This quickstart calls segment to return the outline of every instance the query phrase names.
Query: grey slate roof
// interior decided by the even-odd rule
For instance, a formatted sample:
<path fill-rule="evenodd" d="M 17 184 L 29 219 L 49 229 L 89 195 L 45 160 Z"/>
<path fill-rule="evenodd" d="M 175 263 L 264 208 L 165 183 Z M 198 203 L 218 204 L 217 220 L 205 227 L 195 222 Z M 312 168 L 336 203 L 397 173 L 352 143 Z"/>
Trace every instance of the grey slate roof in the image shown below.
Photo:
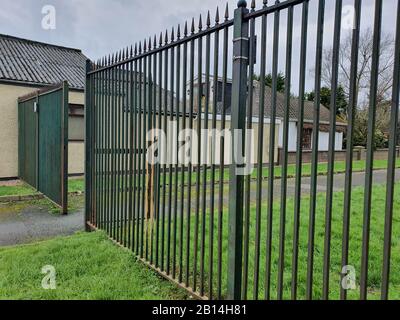
<path fill-rule="evenodd" d="M 253 82 L 253 116 L 257 118 L 260 113 L 260 82 L 255 80 Z M 284 119 L 285 113 L 286 99 L 284 93 L 277 92 L 276 113 L 276 117 L 279 119 Z M 269 86 L 265 86 L 265 92 L 264 113 L 266 118 L 271 118 L 272 102 L 272 90 Z M 312 123 L 314 119 L 314 102 L 308 101 L 304 101 L 304 121 L 307 122 Z M 299 99 L 293 97 L 290 99 L 289 114 L 289 119 L 293 121 L 297 121 L 298 117 L 299 103 Z M 322 104 L 320 106 L 320 124 L 330 124 L 330 110 Z M 343 126 L 347 124 L 344 121 L 338 118 L 336 125 Z M 230 114 L 231 110 L 230 105 L 226 114 Z M 219 104 L 219 111 L 221 111 L 222 106 Z"/>
<path fill-rule="evenodd" d="M 71 89 L 84 89 L 85 81 L 85 68 L 86 58 L 80 50 L 47 44 L 0 34 L 0 81 L 12 81 L 37 85 L 53 85 L 61 82 L 67 80 Z"/>

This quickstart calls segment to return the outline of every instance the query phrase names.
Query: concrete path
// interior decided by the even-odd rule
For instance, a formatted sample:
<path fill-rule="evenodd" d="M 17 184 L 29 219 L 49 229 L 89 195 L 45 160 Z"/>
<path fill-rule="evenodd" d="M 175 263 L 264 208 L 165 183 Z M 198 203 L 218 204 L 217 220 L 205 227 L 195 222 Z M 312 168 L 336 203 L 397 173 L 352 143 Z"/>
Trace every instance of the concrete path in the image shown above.
<path fill-rule="evenodd" d="M 0 204 L 0 247 L 28 243 L 35 241 L 66 235 L 70 235 L 78 231 L 84 230 L 84 217 L 83 210 L 66 216 L 54 215 L 50 214 L 46 209 L 30 205 L 26 206 L 22 204 L 9 205 L 5 204 Z"/>

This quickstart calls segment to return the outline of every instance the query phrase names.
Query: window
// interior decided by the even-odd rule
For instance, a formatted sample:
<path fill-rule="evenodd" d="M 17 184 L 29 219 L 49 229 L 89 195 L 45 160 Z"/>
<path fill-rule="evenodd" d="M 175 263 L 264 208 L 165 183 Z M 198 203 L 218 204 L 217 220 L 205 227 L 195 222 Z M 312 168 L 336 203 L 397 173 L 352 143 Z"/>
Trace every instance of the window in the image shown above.
<path fill-rule="evenodd" d="M 82 142 L 84 141 L 85 126 L 84 117 L 84 106 L 82 105 L 70 105 L 69 108 L 69 129 L 68 127 L 69 135 L 69 141 L 73 141 Z"/>
<path fill-rule="evenodd" d="M 311 129 L 305 128 L 307 129 L 303 129 L 303 133 L 302 146 L 304 150 L 309 150 L 311 149 L 312 137 L 312 129 Z"/>

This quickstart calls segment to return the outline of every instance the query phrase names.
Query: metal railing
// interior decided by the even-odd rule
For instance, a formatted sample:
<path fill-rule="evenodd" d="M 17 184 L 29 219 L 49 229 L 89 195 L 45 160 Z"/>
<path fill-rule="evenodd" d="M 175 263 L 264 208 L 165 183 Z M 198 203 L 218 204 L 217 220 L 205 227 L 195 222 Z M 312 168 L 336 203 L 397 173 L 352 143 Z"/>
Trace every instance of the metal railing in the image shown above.
<path fill-rule="evenodd" d="M 116 242 L 130 249 L 144 263 L 199 298 L 222 299 L 366 299 L 378 291 L 385 300 L 400 284 L 389 278 L 391 261 L 399 262 L 398 252 L 392 256 L 393 240 L 394 208 L 398 208 L 396 201 L 396 138 L 398 125 L 400 40 L 400 5 L 397 11 L 389 140 L 390 141 L 386 187 L 374 185 L 374 140 L 383 0 L 375 1 L 374 34 L 370 77 L 368 138 L 364 188 L 353 188 L 353 139 L 359 92 L 357 85 L 362 0 L 354 0 L 355 16 L 351 48 L 350 93 L 348 100 L 346 173 L 342 192 L 335 185 L 335 156 L 343 2 L 335 0 L 331 76 L 328 167 L 325 177 L 320 177 L 319 164 L 321 97 L 326 7 L 325 0 L 288 0 L 268 5 L 266 0 L 258 11 L 254 0 L 249 11 L 246 1 L 240 1 L 231 20 L 227 6 L 223 22 L 217 10 L 213 24 L 209 13 L 204 28 L 201 15 L 196 32 L 195 22 L 146 40 L 130 48 L 87 65 L 86 110 L 86 217 L 88 227 L 103 230 Z M 310 1 L 316 8 L 315 70 L 312 77 L 315 95 L 312 112 L 312 160 L 309 187 L 305 188 L 302 155 L 305 118 L 305 95 L 308 82 L 307 62 L 313 40 L 310 36 Z M 247 165 L 236 158 L 234 152 L 243 153 L 250 143 L 254 146 L 254 170 L 248 175 L 237 174 Z M 289 177 L 288 152 L 292 134 L 296 134 L 297 155 L 294 179 Z M 202 130 L 241 130 L 229 141 L 224 135 L 203 139 Z M 278 92 L 278 76 L 281 63 L 285 66 L 284 92 Z M 380 209 L 372 202 L 382 196 L 375 193 L 386 191 L 386 205 Z M 296 105 L 296 133 L 290 131 L 292 104 Z M 267 77 L 268 57 L 271 57 L 272 83 L 261 80 Z M 282 149 L 282 166 L 275 165 L 279 142 Z M 284 51 L 280 51 L 283 19 L 285 23 Z M 188 153 L 184 146 L 189 146 L 190 162 L 177 161 Z M 247 139 L 246 131 L 255 131 L 256 142 Z M 354 208 L 360 198 L 365 200 L 360 213 Z M 299 53 L 294 49 L 296 33 L 300 35 Z M 278 101 L 283 98 L 283 114 L 278 114 Z M 294 29 L 297 13 L 301 16 L 299 29 Z M 189 135 L 179 136 L 184 129 L 190 130 Z M 373 266 L 374 270 L 373 281 L 368 274 Z M 371 251 L 371 229 L 375 240 Z M 153 128 L 167 132 L 164 137 Z M 293 64 L 295 54 L 299 64 Z M 151 162 L 149 157 L 160 161 Z"/>

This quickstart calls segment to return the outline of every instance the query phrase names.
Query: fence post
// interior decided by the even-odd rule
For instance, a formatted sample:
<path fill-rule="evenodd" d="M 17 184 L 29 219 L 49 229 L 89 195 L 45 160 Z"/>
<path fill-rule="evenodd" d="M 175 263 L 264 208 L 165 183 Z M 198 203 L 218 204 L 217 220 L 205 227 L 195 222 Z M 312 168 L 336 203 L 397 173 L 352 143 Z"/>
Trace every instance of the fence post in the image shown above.
<path fill-rule="evenodd" d="M 88 233 L 91 230 L 88 224 L 90 220 L 91 212 L 91 174 L 91 139 L 91 114 L 90 110 L 92 106 L 91 105 L 91 86 L 90 77 L 88 74 L 92 69 L 92 65 L 90 60 L 86 60 L 86 72 L 85 95 L 85 106 L 84 110 L 85 118 L 85 222 L 85 229 Z"/>
<path fill-rule="evenodd" d="M 238 169 L 244 165 L 237 162 L 234 152 L 240 150 L 244 153 L 245 139 L 246 115 L 247 85 L 247 76 L 249 56 L 249 22 L 244 20 L 244 15 L 249 12 L 246 1 L 240 0 L 234 14 L 233 56 L 233 73 L 232 96 L 232 114 L 231 131 L 233 134 L 235 130 L 241 130 L 242 134 L 242 141 L 235 141 L 235 138 L 232 139 L 232 163 L 230 167 L 230 189 L 229 222 L 229 242 L 228 265 L 228 299 L 233 300 L 240 300 L 241 296 L 243 236 L 243 211 L 244 179 L 243 175 L 238 175 Z M 238 148 L 238 143 L 242 143 L 242 148 Z"/>

